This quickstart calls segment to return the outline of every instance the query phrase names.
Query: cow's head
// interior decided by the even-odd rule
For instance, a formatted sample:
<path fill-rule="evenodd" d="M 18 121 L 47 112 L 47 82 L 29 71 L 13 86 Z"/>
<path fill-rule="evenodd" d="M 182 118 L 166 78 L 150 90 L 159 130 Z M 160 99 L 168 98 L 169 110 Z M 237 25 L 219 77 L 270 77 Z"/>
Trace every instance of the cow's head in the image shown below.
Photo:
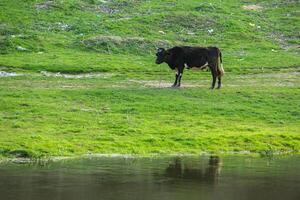
<path fill-rule="evenodd" d="M 160 64 L 167 61 L 170 54 L 168 51 L 163 48 L 158 48 L 157 51 L 156 56 L 157 56 L 156 60 L 156 64 Z"/>

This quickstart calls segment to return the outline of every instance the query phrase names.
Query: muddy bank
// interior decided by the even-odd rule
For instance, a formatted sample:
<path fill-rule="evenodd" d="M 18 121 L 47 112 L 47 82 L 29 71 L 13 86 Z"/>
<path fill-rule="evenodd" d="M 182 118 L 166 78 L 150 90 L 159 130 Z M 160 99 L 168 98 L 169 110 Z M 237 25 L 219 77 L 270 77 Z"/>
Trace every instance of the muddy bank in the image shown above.
<path fill-rule="evenodd" d="M 13 157 L 4 157 L 0 158 L 0 163 L 15 163 L 19 164 L 34 163 L 39 163 L 43 164 L 43 163 L 60 161 L 64 160 L 81 159 L 106 158 L 120 158 L 127 159 L 150 158 L 156 158 L 179 157 L 185 157 L 208 156 L 216 155 L 223 156 L 231 156 L 236 155 L 240 156 L 263 157 L 274 157 L 288 155 L 299 155 L 299 151 L 276 151 L 269 154 L 263 151 L 261 152 L 253 152 L 245 150 L 243 151 L 227 151 L 216 153 L 218 154 L 203 151 L 196 154 L 186 153 L 156 154 L 158 153 L 150 154 L 120 154 L 116 153 L 108 154 L 88 154 L 69 156 L 48 156 L 36 158 L 27 158 L 17 157 L 19 158 Z"/>

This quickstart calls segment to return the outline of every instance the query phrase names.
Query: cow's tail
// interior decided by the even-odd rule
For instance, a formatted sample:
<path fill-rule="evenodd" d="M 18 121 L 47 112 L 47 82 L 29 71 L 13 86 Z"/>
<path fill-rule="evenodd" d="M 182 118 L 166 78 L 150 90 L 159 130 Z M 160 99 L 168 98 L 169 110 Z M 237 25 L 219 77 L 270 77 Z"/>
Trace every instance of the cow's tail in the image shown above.
<path fill-rule="evenodd" d="M 224 75 L 225 72 L 222 64 L 222 55 L 220 50 L 219 52 L 217 64 L 218 74 L 220 77 Z"/>

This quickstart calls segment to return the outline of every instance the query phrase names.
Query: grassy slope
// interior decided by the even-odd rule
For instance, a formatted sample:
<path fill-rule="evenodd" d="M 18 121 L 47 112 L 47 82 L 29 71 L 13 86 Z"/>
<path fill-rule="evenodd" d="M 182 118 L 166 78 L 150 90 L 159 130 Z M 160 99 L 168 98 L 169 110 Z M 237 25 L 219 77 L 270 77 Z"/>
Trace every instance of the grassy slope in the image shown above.
<path fill-rule="evenodd" d="M 300 23 L 298 9 L 300 5 L 292 1 L 264 1 L 257 3 L 264 7 L 264 11 L 249 11 L 241 8 L 245 3 L 230 0 L 225 3 L 218 1 L 201 2 L 193 0 L 183 1 L 146 1 L 132 0 L 127 3 L 123 1 L 114 1 L 115 3 L 102 3 L 98 1 L 81 0 L 57 1 L 48 9 L 36 9 L 36 3 L 44 1 L 30 1 L 4 0 L 0 2 L 1 10 L 5 10 L 0 15 L 1 23 L 0 28 L 2 48 L 1 53 L 10 52 L 1 56 L 0 65 L 24 68 L 36 71 L 41 69 L 55 71 L 113 71 L 117 68 L 121 70 L 135 70 L 137 66 L 141 64 L 140 71 L 146 70 L 145 66 L 154 67 L 150 60 L 152 61 L 155 47 L 159 45 L 153 41 L 162 40 L 171 44 L 216 45 L 223 49 L 224 63 L 228 71 L 242 71 L 249 68 L 274 67 L 285 67 L 298 66 L 300 61 L 298 48 L 281 48 L 292 46 L 299 42 Z M 113 41 L 100 40 L 100 44 L 93 43 L 92 46 L 87 47 L 81 42 L 99 36 L 118 36 L 134 38 L 139 37 L 148 41 L 140 43 L 134 40 L 124 48 Z M 17 45 L 28 49 L 28 53 L 20 53 L 16 51 Z M 127 63 L 127 57 L 131 60 L 130 65 L 120 67 L 120 63 Z M 68 24 L 69 28 L 63 29 L 61 24 Z M 213 33 L 208 33 L 208 29 L 214 29 Z M 126 58 L 116 54 L 125 54 Z M 141 48 L 143 45 L 151 48 Z M 165 34 L 158 32 L 163 30 Z M 43 51 L 43 54 L 36 54 Z M 114 13 L 109 15 L 109 11 Z"/>
<path fill-rule="evenodd" d="M 0 66 L 6 66 L 6 70 L 30 72 L 30 76 L 0 79 L 0 155 L 6 156 L 15 150 L 24 150 L 32 156 L 84 154 L 88 152 L 95 153 L 197 153 L 202 151 L 221 152 L 248 150 L 252 152 L 299 151 L 300 147 L 299 126 L 300 122 L 298 74 L 300 61 L 299 50 L 295 47 L 299 42 L 299 4 L 294 1 L 257 1 L 256 4 L 263 6 L 263 11 L 248 11 L 240 8 L 247 3 L 229 0 L 224 3 L 217 1 L 201 2 L 196 0 L 180 1 L 119 1 L 105 3 L 95 0 L 83 0 L 57 1 L 48 9 L 36 9 L 36 4 L 44 1 L 32 1 L 2 0 L 0 6 L 4 12 L 0 12 Z M 209 73 L 185 72 L 184 83 L 191 84 L 197 83 L 199 87 L 176 90 L 161 88 L 142 87 L 141 80 L 172 80 L 173 76 L 166 66 L 157 66 L 153 64 L 155 48 L 160 45 L 169 46 L 176 44 L 213 45 L 221 46 L 224 56 L 224 65 L 227 72 L 224 90 L 212 92 L 207 90 L 209 83 Z M 42 77 L 34 73 L 42 70 L 66 72 L 70 73 L 99 71 L 109 73 L 113 77 L 88 79 L 70 79 Z M 17 46 L 25 47 L 27 51 L 18 51 Z M 68 30 L 63 30 L 62 24 L 69 24 Z M 213 34 L 208 33 L 209 28 L 214 30 Z M 251 75 L 254 71 L 257 75 Z M 262 72 L 268 72 L 265 76 Z"/>

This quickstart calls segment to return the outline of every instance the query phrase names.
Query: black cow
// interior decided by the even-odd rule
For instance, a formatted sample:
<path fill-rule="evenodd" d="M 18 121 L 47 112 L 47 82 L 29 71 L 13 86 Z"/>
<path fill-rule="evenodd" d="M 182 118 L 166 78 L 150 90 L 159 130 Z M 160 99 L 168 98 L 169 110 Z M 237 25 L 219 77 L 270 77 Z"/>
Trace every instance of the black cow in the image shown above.
<path fill-rule="evenodd" d="M 222 55 L 220 50 L 216 47 L 200 47 L 178 46 L 165 50 L 164 48 L 158 48 L 156 55 L 157 56 L 156 60 L 156 64 L 160 64 L 164 62 L 168 64 L 171 69 L 176 71 L 175 81 L 172 87 L 180 87 L 183 71 L 185 66 L 187 69 L 195 67 L 200 69 L 204 69 L 208 66 L 210 68 L 213 80 L 212 82 L 211 89 L 214 89 L 217 77 L 218 79 L 218 90 L 221 86 L 221 78 L 224 72 L 222 65 Z"/>

